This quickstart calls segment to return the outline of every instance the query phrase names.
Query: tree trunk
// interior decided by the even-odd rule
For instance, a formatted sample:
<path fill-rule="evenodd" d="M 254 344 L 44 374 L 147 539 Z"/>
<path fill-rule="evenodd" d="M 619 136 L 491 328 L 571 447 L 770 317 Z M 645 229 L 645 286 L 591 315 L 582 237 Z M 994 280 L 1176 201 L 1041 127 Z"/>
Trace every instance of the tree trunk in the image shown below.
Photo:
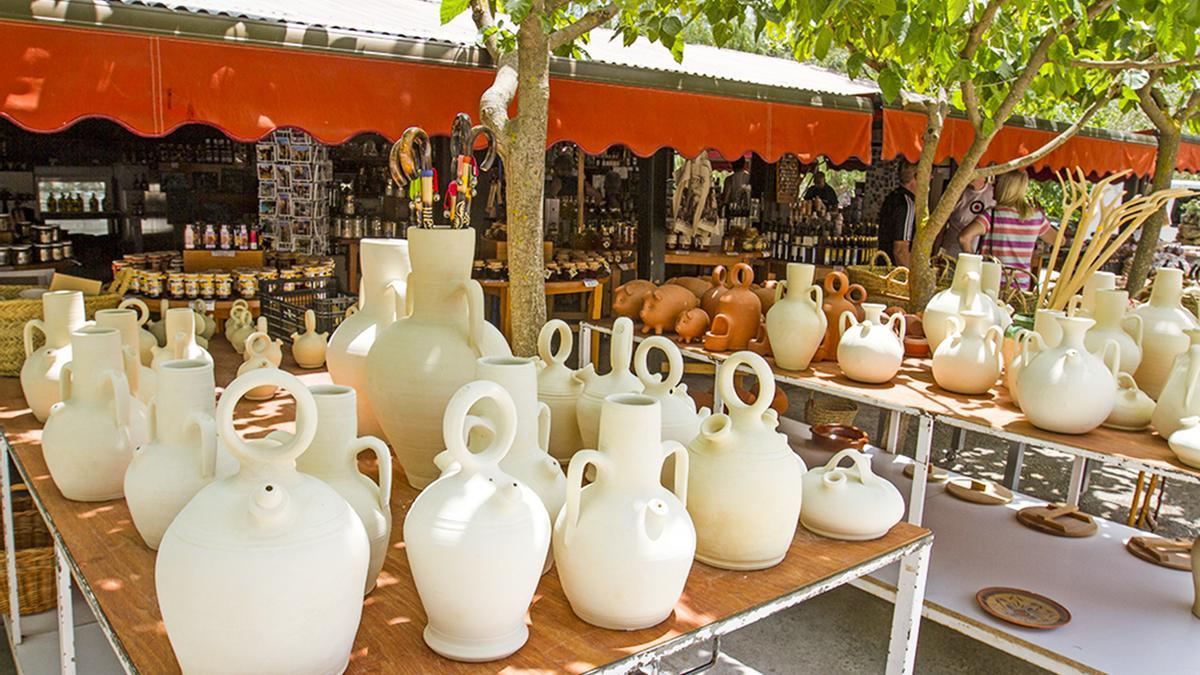
<path fill-rule="evenodd" d="M 1167 213 L 1165 208 L 1154 213 L 1142 225 L 1132 265 L 1126 283 L 1126 288 L 1131 296 L 1135 295 L 1143 286 L 1147 280 L 1158 244 L 1162 227 L 1167 221 Z M 1153 191 L 1168 189 L 1174 174 L 1176 160 L 1181 140 L 1181 132 L 1177 129 L 1160 129 L 1158 131 L 1158 144 L 1156 162 L 1151 185 Z"/>
<path fill-rule="evenodd" d="M 932 238 L 921 234 L 928 229 L 926 225 L 929 209 L 929 198 L 936 151 L 944 125 L 946 109 L 944 105 L 939 103 L 931 103 L 927 111 L 927 126 L 922 138 L 923 142 L 921 155 L 917 164 L 916 183 L 914 195 L 914 239 L 910 246 L 910 275 L 909 280 L 910 296 L 913 300 L 912 307 L 914 311 L 923 307 L 932 291 L 921 292 L 923 288 L 932 289 L 934 284 L 931 262 L 933 241 L 937 239 L 935 233 Z"/>

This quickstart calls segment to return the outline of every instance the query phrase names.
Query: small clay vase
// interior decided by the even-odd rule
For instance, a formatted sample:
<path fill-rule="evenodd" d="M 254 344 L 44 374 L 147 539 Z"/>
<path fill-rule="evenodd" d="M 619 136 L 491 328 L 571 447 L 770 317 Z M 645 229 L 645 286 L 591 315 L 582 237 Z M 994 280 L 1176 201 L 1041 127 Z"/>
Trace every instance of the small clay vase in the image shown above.
<path fill-rule="evenodd" d="M 728 270 L 723 265 L 719 265 L 714 268 L 711 278 L 713 286 L 703 293 L 700 298 L 700 305 L 710 317 L 714 317 L 717 313 L 717 304 L 719 299 L 729 288 Z"/>
<path fill-rule="evenodd" d="M 845 312 L 852 312 L 858 322 L 865 318 L 861 305 L 867 298 L 867 292 L 861 285 L 851 284 L 843 272 L 833 271 L 826 275 L 823 284 L 824 291 L 822 309 L 827 319 L 825 337 L 817 353 L 815 360 L 820 361 L 837 360 L 837 350 L 841 336 L 839 325 L 841 315 Z"/>
<path fill-rule="evenodd" d="M 751 340 L 758 335 L 762 316 L 761 303 L 758 297 L 750 288 L 753 281 L 753 268 L 743 263 L 738 263 L 734 268 L 732 276 L 734 285 L 722 295 L 718 301 L 717 312 L 713 317 L 709 330 L 705 335 L 705 348 L 714 351 L 737 351 L 747 349 Z"/>
<path fill-rule="evenodd" d="M 305 330 L 303 334 L 296 332 L 291 333 L 293 358 L 300 367 L 306 369 L 316 369 L 324 366 L 329 332 L 316 332 L 316 316 L 314 310 L 310 309 L 305 312 Z"/>
<path fill-rule="evenodd" d="M 671 285 L 665 285 L 649 293 L 645 299 L 639 315 L 643 322 L 642 333 L 648 333 L 652 330 L 659 335 L 674 328 L 677 320 L 681 313 L 698 305 L 699 301 L 691 292 L 681 286 Z"/>
<path fill-rule="evenodd" d="M 697 299 L 701 299 L 706 292 L 714 286 L 711 282 L 703 278 L 692 276 L 685 276 L 683 277 L 676 277 L 667 280 L 666 284 L 682 286 L 696 295 Z"/>
<path fill-rule="evenodd" d="M 759 285 L 755 285 L 750 288 L 759 298 L 761 305 L 761 310 L 764 315 L 769 311 L 774 304 L 776 297 L 775 288 L 777 283 L 776 280 L 768 280 Z"/>
<path fill-rule="evenodd" d="M 656 288 L 653 282 L 637 279 L 616 288 L 612 303 L 613 312 L 618 316 L 637 318 L 642 308 L 645 298 Z"/>
<path fill-rule="evenodd" d="M 706 331 L 710 323 L 708 315 L 699 307 L 694 307 L 683 311 L 676 320 L 675 331 L 682 342 L 689 343 L 700 338 Z"/>

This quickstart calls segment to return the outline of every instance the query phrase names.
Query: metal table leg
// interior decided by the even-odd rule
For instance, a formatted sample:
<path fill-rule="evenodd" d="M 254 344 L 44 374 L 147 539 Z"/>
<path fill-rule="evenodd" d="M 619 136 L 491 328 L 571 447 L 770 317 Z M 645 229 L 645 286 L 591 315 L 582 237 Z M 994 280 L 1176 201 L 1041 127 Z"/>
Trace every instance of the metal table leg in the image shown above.
<path fill-rule="evenodd" d="M 1068 487 L 1067 504 L 1073 506 L 1078 506 L 1081 497 L 1087 461 L 1085 457 L 1079 456 L 1074 456 L 1072 463 L 1072 469 Z"/>
<path fill-rule="evenodd" d="M 959 428 L 953 428 L 951 442 L 950 446 L 947 450 L 945 461 L 949 464 L 954 462 L 959 454 L 965 446 L 966 436 L 966 430 Z"/>
<path fill-rule="evenodd" d="M 1020 482 L 1020 476 L 1023 465 L 1023 459 L 1026 448 L 1024 443 L 1010 444 L 1006 463 L 1003 482 L 1006 487 L 1014 492 L 1018 491 Z"/>
<path fill-rule="evenodd" d="M 932 416 L 922 414 L 917 417 L 918 432 L 914 460 L 914 468 L 908 508 L 908 523 L 920 526 L 923 518 L 923 507 L 925 498 L 933 437 L 933 420 Z"/>
<path fill-rule="evenodd" d="M 899 412 L 891 409 L 888 413 L 888 427 L 885 445 L 886 450 L 892 454 L 899 454 L 902 449 L 900 446 L 900 432 L 903 415 Z"/>
<path fill-rule="evenodd" d="M 586 323 L 580 323 L 579 328 L 579 351 L 578 368 L 584 368 L 588 363 L 592 363 L 592 342 L 591 338 L 592 328 Z"/>
<path fill-rule="evenodd" d="M 18 586 L 11 491 L 12 487 L 9 463 L 9 447 L 7 442 L 0 438 L 0 488 L 3 492 L 2 498 L 4 537 L 4 548 L 6 555 L 6 575 L 8 586 L 11 639 L 14 644 L 21 644 L 23 639 L 20 621 Z"/>
<path fill-rule="evenodd" d="M 60 674 L 65 675 L 75 675 L 76 671 L 75 644 L 75 633 L 71 587 L 71 574 L 65 554 L 60 545 L 55 543 L 56 563 L 57 609 L 60 656 Z"/>
<path fill-rule="evenodd" d="M 931 550 L 931 546 L 925 546 L 901 560 L 901 565 L 888 652 L 887 675 L 908 674 L 914 672 L 915 655 Z"/>

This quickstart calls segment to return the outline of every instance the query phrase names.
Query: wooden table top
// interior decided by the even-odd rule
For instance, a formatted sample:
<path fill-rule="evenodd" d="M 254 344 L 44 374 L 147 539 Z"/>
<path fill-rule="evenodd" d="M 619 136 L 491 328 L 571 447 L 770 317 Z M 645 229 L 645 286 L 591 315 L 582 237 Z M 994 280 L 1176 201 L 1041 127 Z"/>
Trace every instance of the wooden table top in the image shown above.
<path fill-rule="evenodd" d="M 441 658 L 425 646 L 422 636 L 425 620 L 401 541 L 403 519 L 417 492 L 403 479 L 397 462 L 392 503 L 394 519 L 391 548 L 376 590 L 364 600 L 364 610 L 348 672 L 431 673 L 489 673 L 534 670 L 541 672 L 581 672 L 622 659 L 712 623 L 742 613 L 927 539 L 930 531 L 904 523 L 897 524 L 883 539 L 866 542 L 840 542 L 818 537 L 800 527 L 787 557 L 775 568 L 751 573 L 723 571 L 696 562 L 673 616 L 657 627 L 631 632 L 610 631 L 586 624 L 573 615 L 554 571 L 543 576 L 530 612 L 531 638 L 512 658 L 485 664 L 461 664 Z M 40 449 L 40 427 L 25 406 L 17 378 L 0 378 L 0 419 L 22 475 L 28 480 L 40 508 L 99 605 L 101 625 L 109 625 L 134 668 L 143 673 L 173 673 L 179 670 L 159 615 L 154 584 L 154 553 L 142 544 L 123 501 L 88 503 L 66 501 L 52 482 Z M 241 401 L 237 428 L 249 437 L 259 437 L 271 429 L 289 425 L 292 413 L 289 397 L 258 403 Z M 239 358 L 219 336 L 213 343 L 219 386 L 231 381 Z M 290 366 L 308 385 L 329 381 L 325 371 L 301 371 Z"/>
<path fill-rule="evenodd" d="M 611 280 L 611 275 L 595 279 L 585 279 L 558 281 L 545 281 L 545 293 L 549 295 L 588 292 L 600 286 L 608 284 Z M 483 290 L 508 288 L 511 283 L 507 280 L 481 280 L 479 282 Z"/>

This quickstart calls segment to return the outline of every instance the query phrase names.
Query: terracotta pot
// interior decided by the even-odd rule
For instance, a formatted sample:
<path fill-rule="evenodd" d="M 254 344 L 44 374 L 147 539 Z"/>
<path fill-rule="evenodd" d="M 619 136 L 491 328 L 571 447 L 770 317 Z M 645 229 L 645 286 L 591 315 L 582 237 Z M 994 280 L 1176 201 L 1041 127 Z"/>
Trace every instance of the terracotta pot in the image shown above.
<path fill-rule="evenodd" d="M 702 298 L 705 292 L 712 288 L 713 284 L 708 280 L 693 276 L 685 276 L 683 277 L 675 277 L 667 280 L 666 284 L 683 286 L 696 295 L 698 300 Z"/>
<path fill-rule="evenodd" d="M 777 280 L 768 280 L 759 285 L 754 285 L 750 288 L 759 298 L 761 305 L 761 310 L 764 315 L 770 310 L 776 301 L 777 293 L 776 295 Z"/>
<path fill-rule="evenodd" d="M 753 268 L 743 263 L 737 263 L 732 274 L 733 286 L 720 296 L 717 303 L 717 312 L 713 317 L 708 331 L 705 335 L 705 348 L 714 351 L 734 351 L 747 349 L 750 341 L 758 334 L 762 313 L 761 304 L 758 297 L 750 288 L 753 281 Z"/>
<path fill-rule="evenodd" d="M 682 311 L 677 320 L 675 326 L 675 332 L 684 343 L 689 343 L 699 338 L 706 332 L 710 322 L 707 314 L 699 306 Z"/>
<path fill-rule="evenodd" d="M 767 334 L 773 344 L 772 349 L 778 367 L 789 370 L 804 370 L 808 367 L 819 346 L 826 331 L 827 320 L 822 308 L 824 298 L 821 288 L 812 284 L 815 269 L 813 265 L 798 263 L 789 263 L 787 267 L 787 279 L 775 285 L 776 301 L 766 315 Z"/>
<path fill-rule="evenodd" d="M 711 276 L 712 286 L 700 296 L 700 305 L 710 317 L 715 317 L 717 310 L 717 304 L 719 299 L 729 288 L 728 270 L 722 265 L 718 265 L 713 270 Z"/>
<path fill-rule="evenodd" d="M 1149 302 L 1133 309 L 1129 313 L 1141 317 L 1143 325 L 1143 358 L 1134 376 L 1140 388 L 1151 397 L 1157 400 L 1165 383 L 1175 357 L 1188 348 L 1189 340 L 1184 333 L 1185 329 L 1200 327 L 1196 318 L 1181 305 L 1183 274 L 1181 270 L 1162 268 L 1156 272 Z"/>
<path fill-rule="evenodd" d="M 700 303 L 691 292 L 681 286 L 671 285 L 665 285 L 653 291 L 645 298 L 639 315 L 643 322 L 642 333 L 648 333 L 652 330 L 658 335 L 673 329 L 679 316 L 686 310 L 695 307 Z"/>
<path fill-rule="evenodd" d="M 314 310 L 305 311 L 305 325 L 306 331 L 302 334 L 295 332 L 291 334 L 293 358 L 301 368 L 314 369 L 321 368 L 325 362 L 329 333 L 325 332 L 320 333 L 316 332 L 316 318 Z"/>
<path fill-rule="evenodd" d="M 841 336 L 839 325 L 841 315 L 847 311 L 852 312 L 857 319 L 861 321 L 864 316 L 861 304 L 868 298 L 865 288 L 857 284 L 851 284 L 843 272 L 833 271 L 826 275 L 823 284 L 824 288 L 822 310 L 826 318 L 825 334 L 815 359 L 819 361 L 828 360 L 837 360 L 837 349 Z"/>
<path fill-rule="evenodd" d="M 574 373 L 566 364 L 573 348 L 573 336 L 570 328 L 563 320 L 553 319 L 544 325 L 539 335 L 538 347 L 540 359 L 538 378 L 538 399 L 550 409 L 549 454 L 563 464 L 567 463 L 574 454 L 583 447 L 576 409 L 584 385 L 573 377 Z M 559 335 L 559 344 L 557 352 L 552 349 L 553 336 Z"/>
<path fill-rule="evenodd" d="M 656 287 L 653 282 L 642 280 L 633 280 L 615 289 L 612 303 L 613 311 L 616 315 L 634 318 L 639 316 L 645 299 Z"/>
<path fill-rule="evenodd" d="M 51 291 L 42 295 L 43 318 L 26 321 L 23 332 L 25 358 L 20 373 L 20 380 L 23 394 L 35 417 L 43 423 L 47 420 L 51 406 L 61 400 L 60 381 L 62 367 L 72 360 L 71 334 L 85 324 L 85 313 L 82 293 L 78 291 Z M 44 344 L 35 351 L 33 340 L 35 330 L 42 333 L 45 339 Z"/>
<path fill-rule="evenodd" d="M 905 356 L 916 358 L 926 358 L 931 356 L 928 341 L 923 337 L 915 337 L 908 335 L 903 338 Z"/>

